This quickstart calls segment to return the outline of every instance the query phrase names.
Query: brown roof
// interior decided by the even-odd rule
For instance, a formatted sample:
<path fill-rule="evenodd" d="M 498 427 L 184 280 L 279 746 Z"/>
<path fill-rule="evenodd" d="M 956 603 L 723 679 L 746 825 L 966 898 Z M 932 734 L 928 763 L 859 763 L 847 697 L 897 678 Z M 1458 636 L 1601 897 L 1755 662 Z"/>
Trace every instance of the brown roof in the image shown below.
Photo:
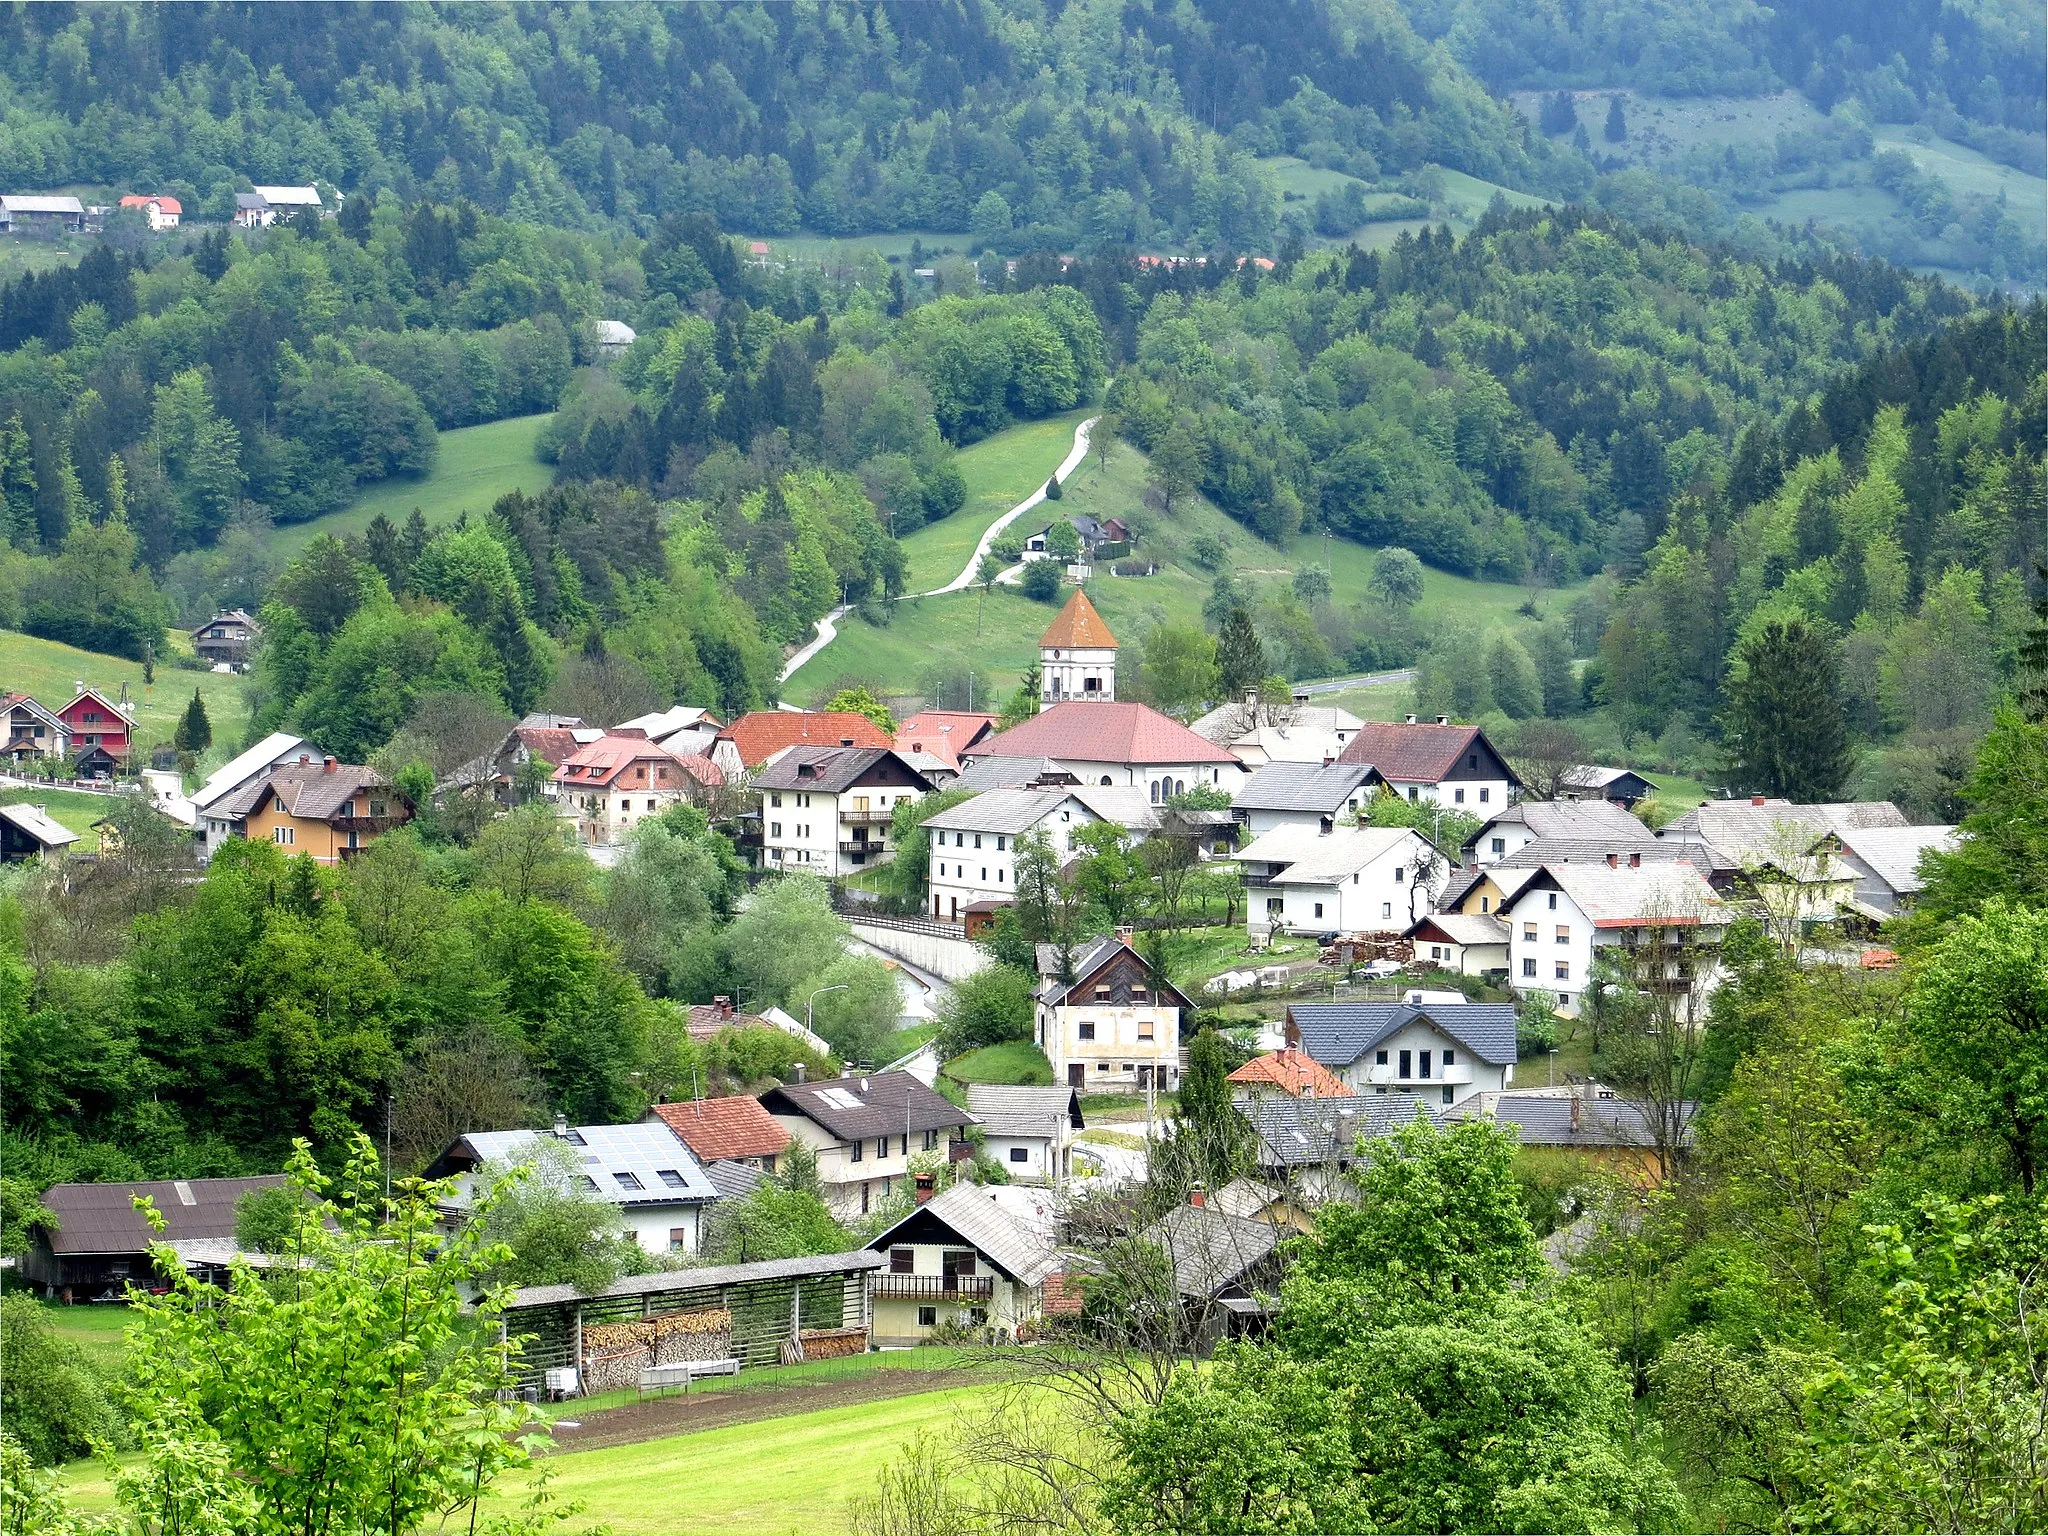
<path fill-rule="evenodd" d="M 752 1097 L 736 1096 L 658 1105 L 653 1113 L 701 1160 L 776 1156 L 788 1148 L 791 1139 L 788 1132 Z"/>
<path fill-rule="evenodd" d="M 1429 723 L 1366 722 L 1338 758 L 1339 763 L 1372 763 L 1388 781 L 1437 782 L 1447 777 L 1475 744 L 1498 763 L 1511 784 L 1521 782 L 1478 726 Z"/>
<path fill-rule="evenodd" d="M 926 780 L 892 748 L 799 746 L 790 749 L 756 775 L 751 784 L 757 789 L 799 789 L 838 794 L 857 786 L 873 772 L 893 759 L 917 788 L 928 787 Z M 886 774 L 876 781 L 887 784 Z"/>
<path fill-rule="evenodd" d="M 544 761 L 551 767 L 558 767 L 575 754 L 579 748 L 572 727 L 534 727 L 520 726 L 513 732 L 519 741 L 531 755 Z"/>
<path fill-rule="evenodd" d="M 1042 637 L 1041 647 L 1116 649 L 1119 643 L 1084 591 L 1077 587 Z"/>
<path fill-rule="evenodd" d="M 686 1010 L 688 1035 L 694 1040 L 707 1040 L 726 1028 L 773 1027 L 767 1019 L 760 1015 L 735 1012 L 728 1003 L 689 1005 Z"/>
<path fill-rule="evenodd" d="M 851 1140 L 976 1124 L 974 1116 L 960 1109 L 907 1072 L 898 1071 L 779 1086 L 760 1096 L 760 1104 L 770 1113 L 803 1115 L 841 1139 Z"/>
<path fill-rule="evenodd" d="M 234 1238 L 236 1204 L 247 1192 L 283 1186 L 283 1175 L 129 1183 L 56 1184 L 43 1196 L 43 1204 L 59 1218 L 47 1238 L 53 1254 L 138 1254 L 158 1239 L 132 1202 L 135 1197 L 148 1196 L 164 1219 L 163 1242 Z"/>
<path fill-rule="evenodd" d="M 893 739 L 870 719 L 859 713 L 767 710 L 746 713 L 718 733 L 718 741 L 731 741 L 745 767 L 751 770 L 783 748 L 801 744 L 832 746 L 891 747 Z"/>
<path fill-rule="evenodd" d="M 1353 1091 L 1307 1054 L 1299 1049 L 1286 1048 L 1255 1058 L 1229 1074 L 1229 1082 L 1258 1087 L 1275 1087 L 1296 1098 L 1328 1098 L 1353 1096 Z"/>
<path fill-rule="evenodd" d="M 960 766 L 959 753 L 992 734 L 997 715 L 974 712 L 927 710 L 905 719 L 898 727 L 894 743 L 898 753 L 916 753 L 931 756 L 956 769 Z"/>
<path fill-rule="evenodd" d="M 409 811 L 411 802 L 378 770 L 362 765 L 341 764 L 324 761 L 294 763 L 275 769 L 248 792 L 235 796 L 233 804 L 247 803 L 231 813 L 244 816 L 254 814 L 273 795 L 284 812 L 299 820 L 328 821 L 349 813 L 343 809 L 361 790 L 380 789 Z"/>
<path fill-rule="evenodd" d="M 650 761 L 671 767 L 680 766 L 702 782 L 714 785 L 722 781 L 722 775 L 705 759 L 686 760 L 641 736 L 628 736 L 614 733 L 583 746 L 558 765 L 554 776 L 557 782 L 610 787 L 625 769 L 636 763 Z"/>
<path fill-rule="evenodd" d="M 1140 703 L 1069 700 L 1049 706 L 1044 711 L 970 749 L 970 757 L 1017 757 L 1132 764 L 1214 763 L 1240 766 L 1235 756 L 1146 705 Z"/>

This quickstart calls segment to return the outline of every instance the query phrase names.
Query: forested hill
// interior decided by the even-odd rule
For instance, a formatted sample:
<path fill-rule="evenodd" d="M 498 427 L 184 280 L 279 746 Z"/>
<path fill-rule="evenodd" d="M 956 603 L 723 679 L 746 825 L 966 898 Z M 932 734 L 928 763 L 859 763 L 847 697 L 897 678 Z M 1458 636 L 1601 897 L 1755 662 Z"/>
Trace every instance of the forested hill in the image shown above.
<path fill-rule="evenodd" d="M 1277 199 L 1246 146 L 1221 136 L 1243 123 L 1371 179 L 1437 162 L 1535 190 L 1573 193 L 1591 179 L 1582 156 L 1529 134 L 1519 116 L 1419 39 L 1395 10 L 1291 0 L 1283 7 L 1086 0 L 1053 9 L 1014 0 L 938 0 L 911 5 L 284 6 L 8 7 L 0 11 L 0 64 L 16 95 L 0 123 L 0 185 L 150 182 L 204 217 L 225 217 L 247 183 L 322 179 L 340 190 L 455 202 L 553 224 L 703 211 L 752 234 L 967 228 L 1015 249 L 1099 240 L 1260 246 L 1272 238 Z"/>

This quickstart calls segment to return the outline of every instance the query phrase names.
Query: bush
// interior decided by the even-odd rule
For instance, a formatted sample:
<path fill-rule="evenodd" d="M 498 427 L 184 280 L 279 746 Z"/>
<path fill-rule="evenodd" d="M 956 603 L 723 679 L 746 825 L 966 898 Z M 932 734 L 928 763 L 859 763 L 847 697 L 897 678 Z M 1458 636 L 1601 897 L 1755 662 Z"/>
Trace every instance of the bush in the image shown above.
<path fill-rule="evenodd" d="M 1537 988 L 1521 995 L 1517 1002 L 1516 1027 L 1518 1058 L 1526 1058 L 1549 1051 L 1557 1046 L 1556 1000 L 1552 993 Z"/>
<path fill-rule="evenodd" d="M 1032 1032 L 1034 975 L 1012 964 L 999 963 L 983 969 L 955 984 L 942 1004 L 939 1015 L 941 1052 L 948 1057 L 984 1046 L 1030 1038 Z"/>
<path fill-rule="evenodd" d="M 1020 580 L 1020 588 L 1024 595 L 1036 601 L 1049 604 L 1057 600 L 1063 584 L 1059 567 L 1055 561 L 1048 559 L 1035 561 L 1026 565 Z"/>
<path fill-rule="evenodd" d="M 57 1336 L 44 1307 L 26 1294 L 0 1296 L 0 1411 L 8 1428 L 38 1464 L 49 1465 L 90 1453 L 96 1443 L 113 1443 L 121 1434 L 121 1421 L 96 1370 L 75 1345 Z"/>

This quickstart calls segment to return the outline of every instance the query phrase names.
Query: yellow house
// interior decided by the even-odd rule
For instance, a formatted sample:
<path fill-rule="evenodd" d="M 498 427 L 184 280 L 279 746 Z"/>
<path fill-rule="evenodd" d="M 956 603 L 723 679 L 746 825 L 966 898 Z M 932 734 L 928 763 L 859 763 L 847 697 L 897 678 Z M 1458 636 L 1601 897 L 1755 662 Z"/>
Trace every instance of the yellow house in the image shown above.
<path fill-rule="evenodd" d="M 367 766 L 342 764 L 330 757 L 316 763 L 304 761 L 276 769 L 257 788 L 244 818 L 247 837 L 272 841 L 289 854 L 306 854 L 322 865 L 346 862 L 386 831 L 406 823 L 414 813 L 412 802 L 378 771 Z"/>

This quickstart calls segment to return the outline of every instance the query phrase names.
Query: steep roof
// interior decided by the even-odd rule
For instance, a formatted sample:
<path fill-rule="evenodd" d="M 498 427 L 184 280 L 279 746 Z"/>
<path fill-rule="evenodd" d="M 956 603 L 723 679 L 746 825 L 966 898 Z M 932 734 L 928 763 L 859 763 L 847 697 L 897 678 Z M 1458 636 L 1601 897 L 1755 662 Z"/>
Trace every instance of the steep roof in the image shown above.
<path fill-rule="evenodd" d="M 535 727 L 520 725 L 513 734 L 529 754 L 555 768 L 559 768 L 578 752 L 584 744 L 578 741 L 575 729 L 570 727 Z"/>
<path fill-rule="evenodd" d="M 1387 780 L 1433 784 L 1446 778 L 1469 752 L 1480 748 L 1497 762 L 1511 786 L 1523 782 L 1478 726 L 1429 723 L 1364 722 L 1339 758 L 1344 763 L 1373 763 Z"/>
<path fill-rule="evenodd" d="M 1304 1099 L 1271 1095 L 1241 1101 L 1236 1108 L 1256 1133 L 1258 1166 L 1269 1169 L 1311 1166 L 1347 1161 L 1356 1154 L 1352 1140 L 1384 1137 L 1415 1120 L 1433 1120 L 1432 1110 L 1413 1095 Z"/>
<path fill-rule="evenodd" d="M 763 768 L 752 780 L 753 789 L 807 790 L 835 794 L 848 790 L 885 759 L 893 758 L 924 786 L 926 781 L 890 747 L 796 746 Z"/>
<path fill-rule="evenodd" d="M 1483 866 L 1483 870 L 1527 870 L 1553 863 L 1606 864 L 1610 855 L 1623 864 L 1633 860 L 1642 863 L 1676 861 L 1698 851 L 1698 845 L 1660 841 L 1654 837 L 1644 842 L 1625 838 L 1581 838 L 1557 836 L 1540 836 L 1499 860 Z"/>
<path fill-rule="evenodd" d="M 705 1174 L 722 1199 L 737 1200 L 746 1198 L 768 1177 L 760 1168 L 751 1164 L 727 1160 L 715 1160 L 705 1164 Z"/>
<path fill-rule="evenodd" d="M 1683 859 L 1632 866 L 1609 867 L 1603 863 L 1561 863 L 1544 865 L 1524 888 L 1501 904 L 1502 915 L 1519 914 L 1522 904 L 1546 888 L 1545 880 L 1567 895 L 1598 929 L 1691 926 L 1720 921 L 1724 904 L 1698 869 Z"/>
<path fill-rule="evenodd" d="M 1073 982 L 1065 983 L 1058 980 L 1058 951 L 1055 945 L 1041 943 L 1035 946 L 1037 966 L 1041 981 L 1036 994 L 1050 1005 L 1057 1006 L 1086 986 L 1121 953 L 1129 955 L 1141 965 L 1146 963 L 1129 944 L 1112 935 L 1097 938 L 1075 953 L 1073 961 Z M 1185 1012 L 1191 1012 L 1194 1006 L 1180 990 L 1169 982 L 1157 986 L 1158 1004 L 1172 1003 Z"/>
<path fill-rule="evenodd" d="M 83 215 L 84 209 L 79 199 L 70 195 L 31 195 L 9 194 L 0 197 L 0 207 L 11 213 Z"/>
<path fill-rule="evenodd" d="M 852 712 L 828 712 L 765 710 L 746 713 L 719 731 L 716 740 L 732 743 L 744 766 L 751 770 L 782 749 L 799 745 L 890 747 L 893 739 L 866 716 Z"/>
<path fill-rule="evenodd" d="M 1205 763 L 1239 766 L 1238 758 L 1146 705 L 1129 701 L 1101 702 L 1067 699 L 969 749 L 973 757 L 1047 758 L 1062 761 L 1171 765 Z"/>
<path fill-rule="evenodd" d="M 1082 1129 L 1084 1122 L 1077 1092 L 1068 1086 L 1006 1086 L 974 1084 L 967 1087 L 968 1109 L 979 1119 L 987 1135 L 1026 1136 L 1054 1136 L 1063 1121 L 1070 1129 Z"/>
<path fill-rule="evenodd" d="M 108 711 L 114 720 L 132 727 L 132 720 L 119 704 L 110 700 L 96 689 L 88 687 L 82 690 L 56 712 L 61 717 L 65 717 L 77 706 L 89 700 L 95 702 Z"/>
<path fill-rule="evenodd" d="M 299 820 L 328 821 L 343 813 L 343 806 L 364 790 L 376 789 L 386 791 L 397 803 L 409 807 L 411 802 L 380 771 L 364 765 L 336 764 L 330 770 L 325 763 L 297 764 L 277 769 L 261 782 L 243 814 L 253 814 L 272 796 L 285 813 Z"/>
<path fill-rule="evenodd" d="M 1144 1234 L 1165 1249 L 1172 1265 L 1176 1286 L 1184 1297 L 1209 1297 L 1235 1284 L 1273 1255 L 1281 1234 L 1276 1226 L 1204 1207 L 1181 1205 L 1171 1210 Z"/>
<path fill-rule="evenodd" d="M 160 1239 L 167 1242 L 234 1238 L 236 1203 L 250 1192 L 284 1186 L 283 1175 L 125 1183 L 76 1183 L 55 1185 L 44 1194 L 41 1202 L 59 1218 L 46 1240 L 55 1254 L 126 1254 L 140 1252 L 159 1239 L 132 1202 L 135 1197 L 149 1196 L 166 1223 Z"/>
<path fill-rule="evenodd" d="M 1257 769 L 1232 799 L 1233 809 L 1303 812 L 1326 816 L 1335 815 L 1361 786 L 1380 779 L 1379 769 L 1369 763 L 1318 763 L 1271 761 Z"/>
<path fill-rule="evenodd" d="M 1269 863 L 1285 867 L 1275 878 L 1281 883 L 1338 884 L 1420 835 L 1404 827 L 1337 827 L 1325 833 L 1314 827 L 1296 824 L 1279 826 L 1258 837 L 1235 855 L 1240 863 Z"/>
<path fill-rule="evenodd" d="M 1958 828 L 1952 825 L 1856 828 L 1838 834 L 1847 850 L 1898 894 L 1917 893 L 1923 886 L 1917 867 L 1922 854 L 1931 848 L 1951 852 L 1957 843 Z"/>
<path fill-rule="evenodd" d="M 1522 825 L 1534 838 L 1562 838 L 1623 844 L 1656 844 L 1656 835 L 1640 819 L 1619 805 L 1603 799 L 1587 801 L 1519 801 L 1489 818 L 1466 844 L 1467 849 L 1480 846 L 1494 828 Z"/>
<path fill-rule="evenodd" d="M 555 781 L 580 787 L 594 785 L 608 787 L 616 782 L 620 773 L 635 763 L 649 761 L 670 765 L 678 765 L 702 782 L 714 785 L 722 782 L 722 776 L 707 759 L 682 757 L 642 737 L 610 734 L 584 745 L 556 765 Z"/>
<path fill-rule="evenodd" d="M 985 791 L 928 818 L 924 825 L 934 830 L 954 830 L 1019 835 L 1029 830 L 1073 795 L 1069 789 L 1044 789 L 1006 788 Z"/>
<path fill-rule="evenodd" d="M 1022 1285 L 1036 1285 L 1060 1267 L 1060 1258 L 1049 1231 L 1031 1227 L 997 1203 L 986 1189 L 961 1182 L 937 1194 L 872 1239 L 867 1246 L 876 1252 L 915 1238 L 916 1228 L 935 1224 L 947 1230 L 995 1264 L 1005 1274 Z"/>
<path fill-rule="evenodd" d="M 701 1160 L 711 1160 L 777 1156 L 790 1145 L 790 1134 L 752 1097 L 743 1095 L 663 1104 L 656 1106 L 652 1113 Z"/>
<path fill-rule="evenodd" d="M 191 628 L 188 632 L 196 636 L 214 624 L 229 623 L 239 624 L 255 631 L 260 631 L 261 623 L 244 609 L 237 608 L 218 612 L 211 618 Z"/>
<path fill-rule="evenodd" d="M 1560 782 L 1564 787 L 1582 791 L 1601 790 L 1624 778 L 1634 778 L 1648 785 L 1652 782 L 1634 770 L 1599 765 L 1581 764 L 1569 768 L 1561 777 Z"/>
<path fill-rule="evenodd" d="M 1755 864 L 1776 863 L 1802 855 L 1822 836 L 1876 828 L 1908 826 L 1904 815 L 1889 801 L 1798 804 L 1755 796 L 1748 800 L 1707 801 L 1659 830 L 1659 839 L 1675 843 L 1704 843 L 1711 850 L 1715 869 L 1733 869 Z"/>
<path fill-rule="evenodd" d="M 843 1141 L 902 1133 L 949 1128 L 973 1123 L 975 1119 L 905 1071 L 806 1083 L 786 1084 L 761 1094 L 759 1102 L 770 1114 L 793 1114 L 809 1118 Z"/>
<path fill-rule="evenodd" d="M 678 705 L 671 708 L 640 715 L 619 723 L 612 728 L 616 732 L 641 731 L 651 740 L 657 740 L 681 730 L 709 723 L 716 730 L 723 724 L 711 712 L 699 707 Z"/>
<path fill-rule="evenodd" d="M 1082 588 L 1076 587 L 1041 639 L 1041 648 L 1084 649 L 1116 649 L 1119 643 Z"/>
<path fill-rule="evenodd" d="M 55 713 L 26 693 L 9 692 L 0 695 L 0 707 L 10 711 L 16 708 L 25 708 L 33 715 L 63 733 L 68 734 L 69 728 Z"/>
<path fill-rule="evenodd" d="M 1348 1002 L 1291 1005 L 1286 1013 L 1290 1039 L 1327 1068 L 1344 1068 L 1381 1042 L 1416 1021 L 1427 1022 L 1492 1065 L 1509 1064 L 1517 1059 L 1514 1004 L 1498 1003 L 1426 1004 Z"/>
<path fill-rule="evenodd" d="M 993 733 L 997 717 L 992 714 L 957 711 L 927 710 L 906 718 L 897 728 L 894 744 L 899 753 L 919 753 L 932 757 L 957 770 L 960 766 L 959 752 Z"/>
<path fill-rule="evenodd" d="M 1352 1097 L 1354 1092 L 1303 1051 L 1293 1048 L 1284 1048 L 1255 1058 L 1229 1074 L 1229 1082 L 1254 1089 L 1275 1088 L 1297 1099 Z"/>
<path fill-rule="evenodd" d="M 119 201 L 119 206 L 125 208 L 142 208 L 154 203 L 165 213 L 182 215 L 182 206 L 177 198 L 165 194 L 151 195 L 129 194 L 122 197 Z"/>
<path fill-rule="evenodd" d="M 717 1199 L 717 1191 L 683 1142 L 663 1123 L 641 1123 L 569 1127 L 565 1139 L 578 1157 L 580 1176 L 589 1181 L 588 1195 L 621 1206 L 684 1203 Z M 466 1147 L 477 1162 L 511 1162 L 549 1131 L 521 1130 L 466 1133 L 441 1161 L 459 1164 L 455 1150 Z"/>
<path fill-rule="evenodd" d="M 0 805 L 0 819 L 6 820 L 46 849 L 62 848 L 79 840 L 77 836 L 48 816 L 41 807 L 31 804 Z"/>
<path fill-rule="evenodd" d="M 1219 705 L 1190 723 L 1190 729 L 1220 745 L 1229 745 L 1251 734 L 1268 731 L 1305 733 L 1313 738 L 1357 731 L 1364 724 L 1358 716 L 1334 706 L 1289 701 L 1272 704 L 1240 700 Z"/>

